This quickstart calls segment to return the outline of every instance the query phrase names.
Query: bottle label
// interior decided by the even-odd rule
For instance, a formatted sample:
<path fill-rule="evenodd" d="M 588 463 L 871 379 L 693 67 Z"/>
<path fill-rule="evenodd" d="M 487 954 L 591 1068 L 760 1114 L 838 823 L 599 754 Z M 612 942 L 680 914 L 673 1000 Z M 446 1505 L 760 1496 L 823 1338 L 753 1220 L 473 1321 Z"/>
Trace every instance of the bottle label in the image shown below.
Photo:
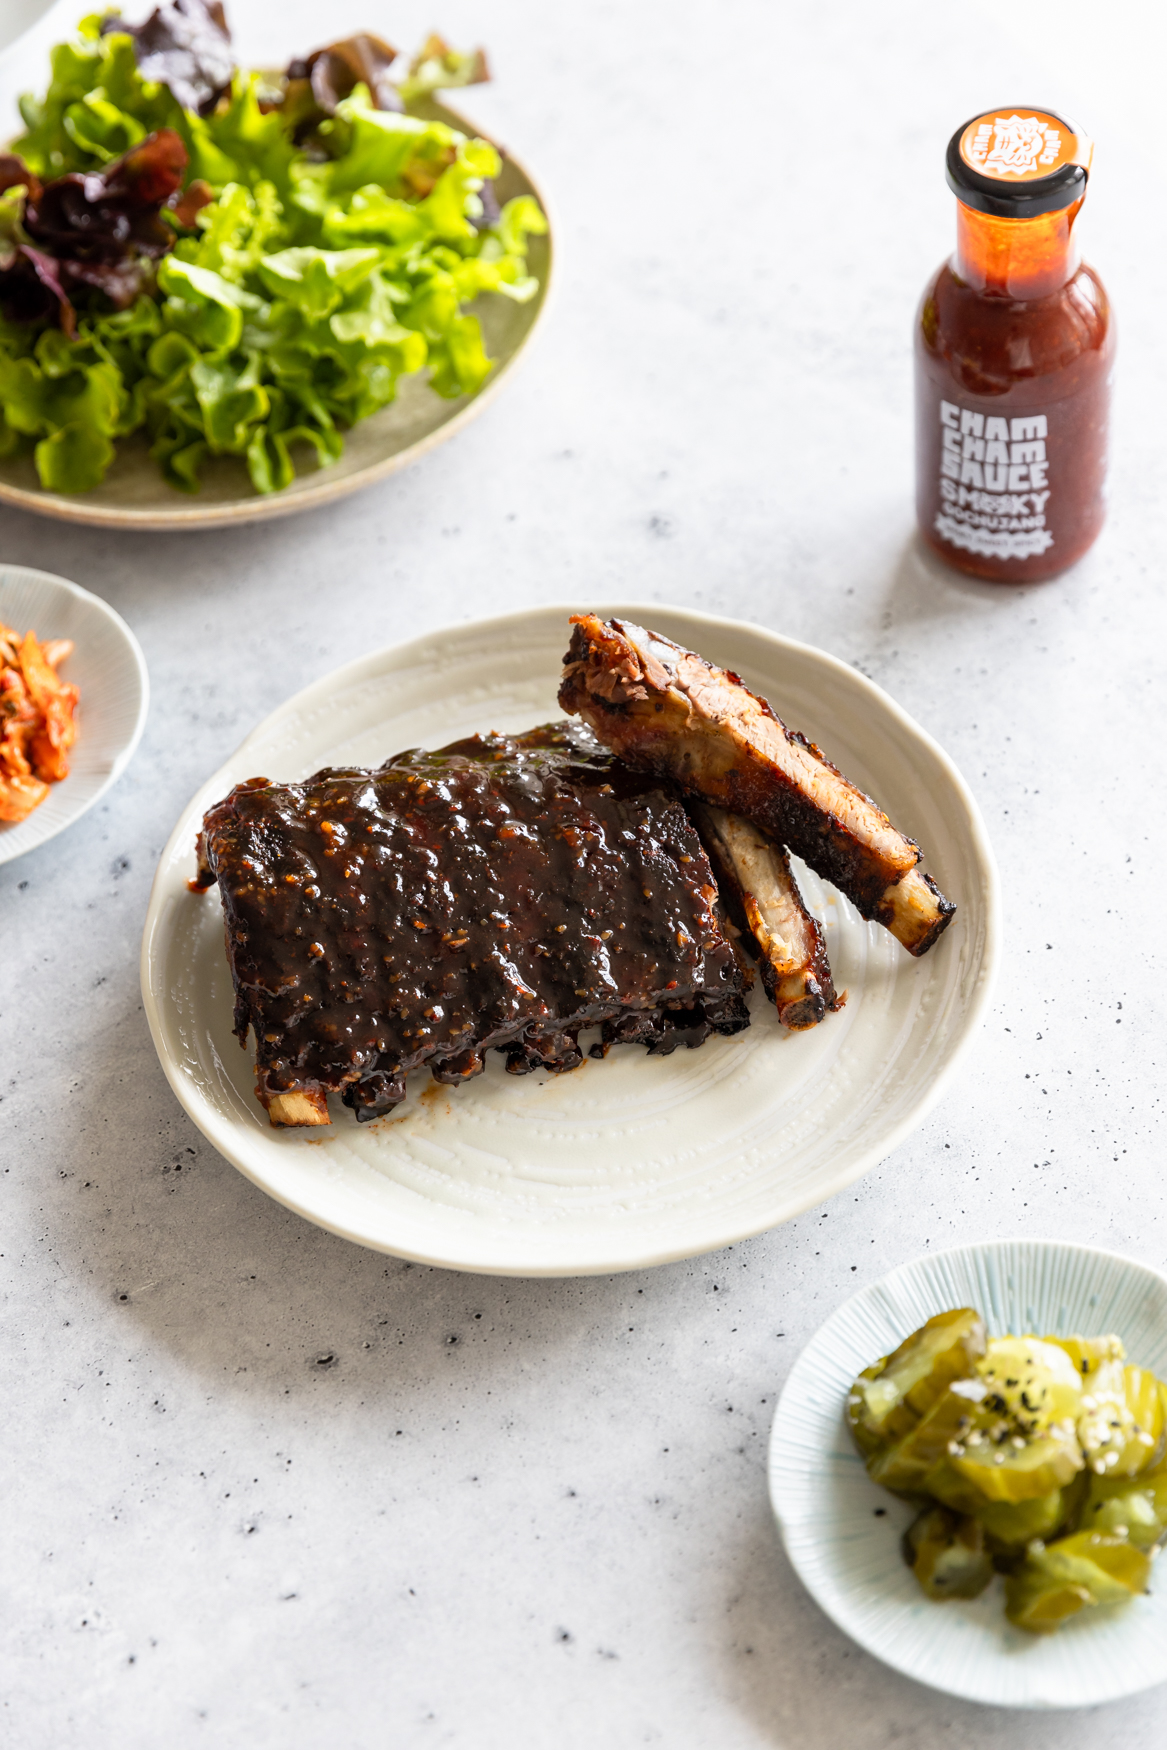
<path fill-rule="evenodd" d="M 941 432 L 939 493 L 941 502 L 933 526 L 947 543 L 979 556 L 1002 559 L 1022 559 L 1043 554 L 1055 543 L 1045 517 L 1051 496 L 1047 460 L 1048 416 L 1040 412 L 1005 417 L 989 416 L 942 399 L 939 408 Z"/>

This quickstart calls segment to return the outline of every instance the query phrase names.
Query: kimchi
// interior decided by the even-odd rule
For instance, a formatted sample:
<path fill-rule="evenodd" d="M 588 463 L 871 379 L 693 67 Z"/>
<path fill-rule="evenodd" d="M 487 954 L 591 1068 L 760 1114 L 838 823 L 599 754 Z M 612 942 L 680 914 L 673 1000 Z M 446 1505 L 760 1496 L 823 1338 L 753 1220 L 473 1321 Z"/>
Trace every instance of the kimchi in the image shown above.
<path fill-rule="evenodd" d="M 31 629 L 23 637 L 0 621 L 0 821 L 15 822 L 24 819 L 45 799 L 50 785 L 68 776 L 68 756 L 76 738 L 76 712 L 79 696 L 77 687 L 59 678 L 57 670 L 73 649 L 72 641 L 61 639 L 40 642 Z"/>

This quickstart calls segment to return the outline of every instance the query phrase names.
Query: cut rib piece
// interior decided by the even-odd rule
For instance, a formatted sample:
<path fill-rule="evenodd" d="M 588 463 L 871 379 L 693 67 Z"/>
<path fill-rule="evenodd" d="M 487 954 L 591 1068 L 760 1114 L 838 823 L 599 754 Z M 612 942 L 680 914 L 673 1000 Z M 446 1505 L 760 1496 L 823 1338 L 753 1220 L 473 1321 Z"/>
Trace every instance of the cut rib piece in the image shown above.
<path fill-rule="evenodd" d="M 487 1048 L 504 1049 L 511 1072 L 573 1069 L 582 1062 L 577 1032 L 599 1026 L 606 1042 L 638 1038 L 657 1054 L 747 1027 L 745 976 L 716 914 L 717 889 L 702 843 L 672 786 L 623 765 L 578 724 L 563 722 L 516 736 L 475 736 L 435 753 L 413 749 L 374 771 L 330 768 L 299 784 L 243 783 L 207 813 L 200 839 L 198 886 L 220 883 L 236 1002 L 234 1027 L 242 1043 L 254 1029 L 258 1096 L 277 1125 L 327 1124 L 326 1094 L 335 1092 L 364 1119 L 387 1112 L 404 1098 L 407 1074 L 425 1064 L 439 1082 L 453 1086 L 481 1072 Z"/>
<path fill-rule="evenodd" d="M 707 804 L 692 801 L 688 807 L 711 859 L 727 909 L 756 947 L 763 985 L 777 1009 L 781 1023 L 791 1030 L 806 1030 L 821 1021 L 827 1010 L 838 1007 L 824 939 L 819 924 L 806 909 L 786 853 L 746 819 Z"/>
<path fill-rule="evenodd" d="M 266 1105 L 272 1126 L 304 1126 L 327 1125 L 331 1122 L 328 1112 L 326 1094 L 322 1091 L 314 1092 L 299 1090 L 272 1095 Z"/>
<path fill-rule="evenodd" d="M 915 868 L 899 883 L 887 890 L 874 914 L 875 920 L 884 925 L 897 940 L 916 956 L 927 952 L 947 926 L 956 910 L 955 904 L 946 898 L 932 878 Z"/>
<path fill-rule="evenodd" d="M 602 741 L 634 766 L 676 779 L 692 794 L 752 821 L 768 837 L 785 846 L 845 894 L 864 917 L 881 922 L 915 956 L 928 951 L 956 910 L 928 878 L 915 873 L 921 850 L 805 737 L 789 728 L 732 673 L 633 623 L 578 614 L 559 693 L 561 707 L 584 718 Z"/>

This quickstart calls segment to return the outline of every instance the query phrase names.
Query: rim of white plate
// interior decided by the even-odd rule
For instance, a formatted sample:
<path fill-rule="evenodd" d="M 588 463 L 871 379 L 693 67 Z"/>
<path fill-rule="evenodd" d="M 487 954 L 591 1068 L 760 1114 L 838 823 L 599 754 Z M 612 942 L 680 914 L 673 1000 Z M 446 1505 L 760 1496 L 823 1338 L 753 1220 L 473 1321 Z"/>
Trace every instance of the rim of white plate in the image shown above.
<path fill-rule="evenodd" d="M 377 675 L 389 657 L 399 664 L 413 648 L 423 649 L 446 632 L 463 636 L 529 623 L 534 615 L 566 621 L 581 609 L 578 598 L 445 626 L 366 654 L 314 681 L 266 717 L 198 789 L 181 812 L 160 858 L 151 891 L 141 945 L 140 972 L 144 1011 L 164 1073 L 184 1109 L 216 1149 L 254 1183 L 287 1208 L 338 1236 L 415 1262 L 470 1272 L 528 1277 L 603 1274 L 656 1266 L 719 1249 L 768 1229 L 833 1196 L 884 1160 L 921 1122 L 947 1088 L 975 1036 L 991 998 L 1001 950 L 999 874 L 980 810 L 962 775 L 942 746 L 876 683 L 849 664 L 813 645 L 778 634 L 759 624 L 668 603 L 623 600 L 593 603 L 589 611 L 645 622 L 664 615 L 723 632 L 740 632 L 827 666 L 889 716 L 936 759 L 959 802 L 978 858 L 984 918 L 984 953 L 979 981 L 967 1004 L 959 1037 L 947 1060 L 916 1104 L 872 1145 L 769 1221 L 727 1227 L 699 1246 L 684 1244 L 640 1252 L 634 1257 L 538 1267 L 525 1258 L 509 1265 L 438 1254 L 406 1245 L 387 1246 L 290 1193 L 247 1158 L 231 1120 L 210 1108 L 197 1086 L 166 1048 L 162 1011 L 168 995 L 161 973 L 161 943 L 168 890 L 177 880 L 178 858 L 186 859 L 205 808 L 237 780 L 236 769 L 248 759 L 251 748 L 285 723 L 326 702 L 340 687 L 355 688 Z"/>
<path fill-rule="evenodd" d="M 7 578 L 15 578 L 63 592 L 84 606 L 85 610 L 103 620 L 128 657 L 137 681 L 138 697 L 134 721 L 129 735 L 114 754 L 108 772 L 94 790 L 72 811 L 65 814 L 46 830 L 37 831 L 39 809 L 0 835 L 0 864 L 13 860 L 49 842 L 88 812 L 121 777 L 132 759 L 140 742 L 148 715 L 150 699 L 149 676 L 144 654 L 134 633 L 124 619 L 102 598 L 70 580 L 34 567 L 0 562 L 0 584 Z M 83 695 L 79 706 L 81 730 L 83 735 L 86 699 Z M 14 834 L 24 828 L 33 828 L 17 841 Z"/>

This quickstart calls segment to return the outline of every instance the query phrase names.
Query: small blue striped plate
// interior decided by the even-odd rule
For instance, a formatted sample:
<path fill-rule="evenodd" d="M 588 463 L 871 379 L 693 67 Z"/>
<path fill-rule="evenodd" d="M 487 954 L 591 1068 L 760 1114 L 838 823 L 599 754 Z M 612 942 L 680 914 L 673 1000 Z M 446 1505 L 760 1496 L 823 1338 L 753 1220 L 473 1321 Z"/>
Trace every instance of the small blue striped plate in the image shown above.
<path fill-rule="evenodd" d="M 1034 1709 L 1093 1706 L 1167 1681 L 1167 1586 L 1115 1610 L 1085 1610 L 1052 1635 L 1038 1637 L 1016 1630 L 1005 1620 L 1000 1580 L 974 1601 L 929 1601 L 902 1560 L 899 1542 L 915 1511 L 871 1482 L 843 1424 L 844 1399 L 856 1374 L 941 1310 L 968 1305 L 983 1312 L 991 1334 L 1121 1335 L 1129 1358 L 1161 1375 L 1167 1373 L 1167 1279 L 1150 1268 L 1104 1251 L 1049 1241 L 1001 1241 L 953 1249 L 907 1263 L 845 1303 L 820 1329 L 795 1364 L 779 1401 L 770 1443 L 769 1480 L 772 1502 L 789 1559 L 805 1586 L 828 1616 L 865 1650 L 909 1677 L 944 1692 L 981 1703 Z"/>

